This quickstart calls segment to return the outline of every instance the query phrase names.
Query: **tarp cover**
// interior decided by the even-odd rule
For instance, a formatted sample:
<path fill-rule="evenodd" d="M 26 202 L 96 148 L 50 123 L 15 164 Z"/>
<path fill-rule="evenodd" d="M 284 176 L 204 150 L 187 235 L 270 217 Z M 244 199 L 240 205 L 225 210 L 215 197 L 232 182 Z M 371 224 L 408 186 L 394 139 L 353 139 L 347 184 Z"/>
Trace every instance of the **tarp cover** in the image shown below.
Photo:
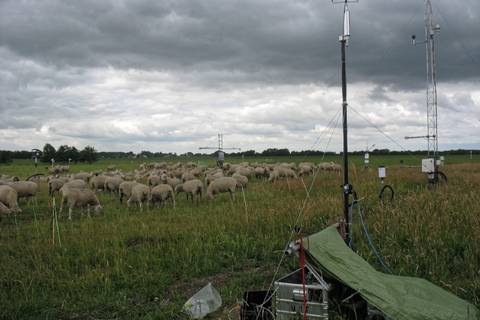
<path fill-rule="evenodd" d="M 421 278 L 395 276 L 382 273 L 377 271 L 363 259 L 349 248 L 338 233 L 335 224 L 320 232 L 305 238 L 304 242 L 307 254 L 314 264 L 333 276 L 338 280 L 355 290 L 367 301 L 380 310 L 388 317 L 395 320 L 412 320 L 439 319 L 450 320 L 454 319 L 471 320 L 480 319 L 480 311 L 472 304 Z"/>

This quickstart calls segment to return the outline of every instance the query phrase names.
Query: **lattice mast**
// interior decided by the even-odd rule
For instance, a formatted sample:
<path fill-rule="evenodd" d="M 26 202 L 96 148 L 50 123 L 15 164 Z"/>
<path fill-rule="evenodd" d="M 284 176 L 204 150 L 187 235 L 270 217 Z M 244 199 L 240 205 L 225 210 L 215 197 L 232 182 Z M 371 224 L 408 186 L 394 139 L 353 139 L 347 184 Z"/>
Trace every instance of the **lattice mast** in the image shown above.
<path fill-rule="evenodd" d="M 416 36 L 412 35 L 413 45 L 425 44 L 426 62 L 426 92 L 427 124 L 427 132 L 426 136 L 415 136 L 405 137 L 406 139 L 423 138 L 427 138 L 427 147 L 428 157 L 433 158 L 433 163 L 434 169 L 432 173 L 434 182 L 437 180 L 438 168 L 438 123 L 437 100 L 436 62 L 435 43 L 435 35 L 439 33 L 440 29 L 440 25 L 433 23 L 433 12 L 431 2 L 431 0 L 425 0 L 425 12 L 424 16 L 425 24 L 425 40 L 421 42 L 416 42 Z"/>
<path fill-rule="evenodd" d="M 431 0 L 426 0 L 425 3 L 426 7 L 425 14 L 425 28 L 426 64 L 426 94 L 427 116 L 427 132 L 428 156 L 433 156 L 436 165 L 437 162 L 438 154 L 438 124 L 437 101 L 436 69 L 435 42 L 435 34 L 439 32 L 440 28 L 439 25 L 433 25 L 432 10 Z"/>

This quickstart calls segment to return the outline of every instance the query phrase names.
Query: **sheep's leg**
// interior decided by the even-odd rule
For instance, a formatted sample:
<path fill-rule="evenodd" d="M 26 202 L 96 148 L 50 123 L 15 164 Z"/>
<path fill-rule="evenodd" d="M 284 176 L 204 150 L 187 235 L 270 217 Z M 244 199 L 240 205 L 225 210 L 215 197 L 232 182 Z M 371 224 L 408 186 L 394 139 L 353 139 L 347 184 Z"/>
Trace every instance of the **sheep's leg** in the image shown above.
<path fill-rule="evenodd" d="M 87 204 L 87 214 L 88 218 L 91 218 L 90 211 L 90 206 L 91 205 Z"/>
<path fill-rule="evenodd" d="M 61 202 L 60 206 L 59 215 L 61 215 L 63 211 L 64 197 L 62 196 Z"/>
<path fill-rule="evenodd" d="M 68 219 L 71 220 L 72 220 L 72 209 L 70 206 L 69 211 L 69 215 Z"/>

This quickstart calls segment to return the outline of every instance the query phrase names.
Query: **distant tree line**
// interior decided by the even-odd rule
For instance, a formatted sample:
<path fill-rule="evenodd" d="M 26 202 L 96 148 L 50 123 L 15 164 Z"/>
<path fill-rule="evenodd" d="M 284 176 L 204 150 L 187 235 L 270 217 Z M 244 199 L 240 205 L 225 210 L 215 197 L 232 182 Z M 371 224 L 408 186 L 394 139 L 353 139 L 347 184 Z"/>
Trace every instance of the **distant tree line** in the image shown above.
<path fill-rule="evenodd" d="M 48 143 L 43 147 L 43 151 L 39 155 L 39 160 L 43 162 L 49 163 L 53 157 L 57 163 L 68 163 L 69 159 L 73 162 L 92 162 L 96 161 L 100 158 L 110 159 L 129 158 L 150 158 L 173 157 L 186 157 L 205 156 L 205 153 L 195 153 L 189 152 L 181 154 L 157 152 L 143 151 L 137 154 L 131 151 L 127 152 L 97 152 L 94 147 L 88 146 L 80 150 L 73 146 L 63 145 L 56 149 Z M 229 156 L 238 157 L 257 157 L 294 156 L 321 156 L 325 151 L 313 150 L 291 151 L 286 148 L 269 148 L 261 152 L 253 150 L 248 150 L 239 152 L 229 153 Z M 0 163 L 6 163 L 10 162 L 14 159 L 31 159 L 36 155 L 31 151 L 14 151 L 0 150 Z M 427 151 L 423 150 L 409 151 L 394 151 L 387 149 L 375 149 L 369 151 L 369 153 L 379 155 L 424 155 Z M 456 155 L 457 154 L 463 155 L 470 154 L 470 150 L 460 149 L 439 152 L 442 154 Z M 354 155 L 363 155 L 366 151 L 353 151 L 348 154 Z M 343 154 L 329 151 L 326 151 L 325 155 Z M 480 150 L 472 150 L 473 154 L 480 155 Z M 211 154 L 215 155 L 216 151 Z"/>
<path fill-rule="evenodd" d="M 53 157 L 56 163 L 81 162 L 88 162 L 90 163 L 95 161 L 99 158 L 97 152 L 92 146 L 86 146 L 83 150 L 78 150 L 75 146 L 62 145 L 56 150 L 51 144 L 46 143 L 41 152 L 23 151 L 14 151 L 0 150 L 0 163 L 8 163 L 15 159 L 32 159 L 38 156 L 38 161 L 49 163 Z"/>
<path fill-rule="evenodd" d="M 43 152 L 40 156 L 40 161 L 49 163 L 53 158 L 57 162 L 61 163 L 76 162 L 86 162 L 91 163 L 98 160 L 98 155 L 96 150 L 91 146 L 86 146 L 83 150 L 78 150 L 75 146 L 62 145 L 56 150 L 51 144 L 47 143 L 43 148 Z"/>

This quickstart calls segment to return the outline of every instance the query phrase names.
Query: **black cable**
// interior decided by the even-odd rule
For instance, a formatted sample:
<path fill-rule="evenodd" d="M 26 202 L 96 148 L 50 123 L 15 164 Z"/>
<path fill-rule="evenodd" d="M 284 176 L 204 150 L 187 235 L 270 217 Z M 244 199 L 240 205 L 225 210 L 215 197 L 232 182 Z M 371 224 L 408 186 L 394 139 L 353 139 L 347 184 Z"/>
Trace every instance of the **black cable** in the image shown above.
<path fill-rule="evenodd" d="M 387 201 L 392 202 L 393 202 L 394 198 L 394 191 L 393 187 L 387 184 L 388 185 L 384 185 L 379 194 L 379 198 L 382 203 L 385 203 L 385 199 L 384 198 L 385 194 L 385 190 L 390 190 L 390 199 Z"/>

